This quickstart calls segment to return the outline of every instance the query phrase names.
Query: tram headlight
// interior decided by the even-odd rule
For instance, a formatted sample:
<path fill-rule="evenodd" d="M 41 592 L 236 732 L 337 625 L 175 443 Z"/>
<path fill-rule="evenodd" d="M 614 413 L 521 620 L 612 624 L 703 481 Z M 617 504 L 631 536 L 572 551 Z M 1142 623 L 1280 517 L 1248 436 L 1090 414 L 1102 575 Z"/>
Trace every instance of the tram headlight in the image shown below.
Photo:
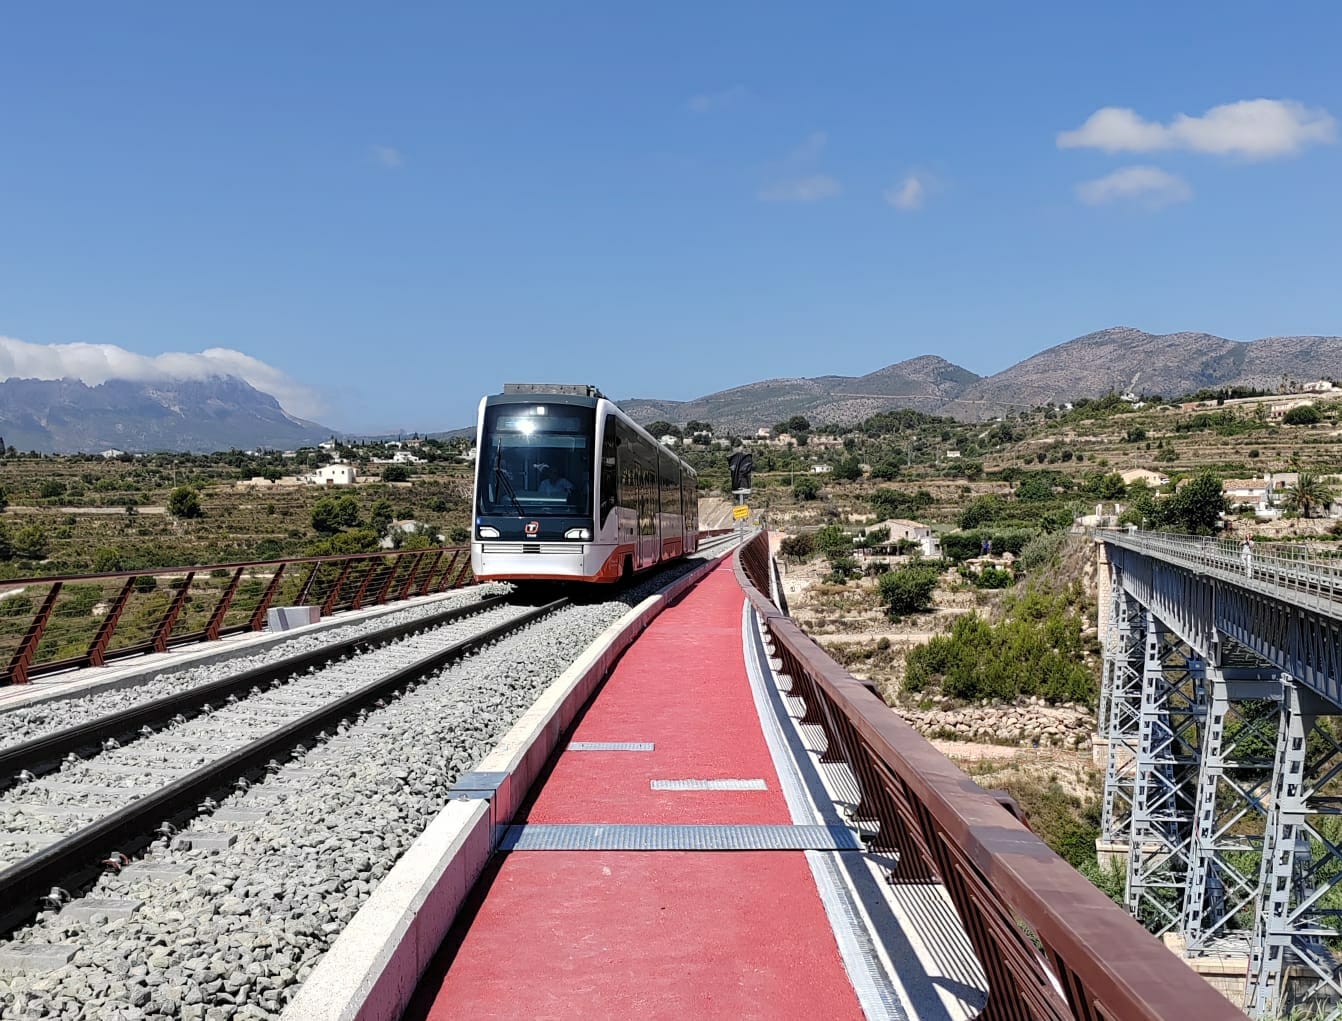
<path fill-rule="evenodd" d="M 480 526 L 478 529 L 478 536 L 482 539 L 489 539 L 498 538 L 500 534 L 497 528 L 490 526 Z"/>
<path fill-rule="evenodd" d="M 587 528 L 574 528 L 567 530 L 564 534 L 564 538 L 567 539 L 587 541 L 591 539 L 591 531 Z"/>

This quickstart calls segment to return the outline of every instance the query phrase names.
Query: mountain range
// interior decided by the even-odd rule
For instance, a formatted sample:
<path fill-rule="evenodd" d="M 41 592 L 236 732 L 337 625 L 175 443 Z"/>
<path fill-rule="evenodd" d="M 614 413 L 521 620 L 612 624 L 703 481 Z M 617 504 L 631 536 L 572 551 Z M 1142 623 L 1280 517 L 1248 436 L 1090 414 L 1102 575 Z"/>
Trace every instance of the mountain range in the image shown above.
<path fill-rule="evenodd" d="M 935 355 L 925 355 L 896 363 L 866 375 L 768 379 L 681 402 L 641 397 L 618 402 L 639 422 L 703 420 L 726 432 L 748 433 L 799 414 L 816 423 L 852 424 L 878 412 L 906 408 L 967 420 L 991 419 L 1010 410 L 1128 391 L 1171 397 L 1210 387 L 1249 386 L 1275 390 L 1288 379 L 1342 378 L 1342 336 L 1277 336 L 1244 343 L 1202 333 L 1153 334 L 1117 326 L 1055 345 L 996 374 L 984 377 Z M 330 429 L 288 414 L 272 396 L 233 376 L 220 376 L 197 380 L 109 381 L 92 386 L 77 380 L 0 379 L 0 435 L 8 446 L 37 451 L 162 450 L 209 451 L 263 446 L 289 449 L 328 438 Z"/>
<path fill-rule="evenodd" d="M 197 380 L 107 381 L 92 387 L 76 379 L 46 380 L 13 378 L 0 381 L 0 435 L 5 443 L 24 451 L 61 452 L 115 449 L 131 452 L 166 450 L 203 452 L 264 446 L 287 449 L 329 438 L 331 430 L 286 413 L 276 399 L 234 376 L 220 376 Z"/>
<path fill-rule="evenodd" d="M 1244 386 L 1276 390 L 1288 379 L 1302 382 L 1320 378 L 1342 378 L 1342 336 L 1269 337 L 1246 343 L 1190 331 L 1156 336 L 1130 327 L 1113 327 L 1057 345 L 986 378 L 937 356 L 926 355 L 893 364 L 867 375 L 769 379 L 682 402 L 639 398 L 619 401 L 620 407 L 640 422 L 703 420 L 724 431 L 751 432 L 798 414 L 818 423 L 852 424 L 878 412 L 906 408 L 967 420 L 990 419 L 1011 410 L 1125 391 L 1172 397 L 1206 388 Z"/>

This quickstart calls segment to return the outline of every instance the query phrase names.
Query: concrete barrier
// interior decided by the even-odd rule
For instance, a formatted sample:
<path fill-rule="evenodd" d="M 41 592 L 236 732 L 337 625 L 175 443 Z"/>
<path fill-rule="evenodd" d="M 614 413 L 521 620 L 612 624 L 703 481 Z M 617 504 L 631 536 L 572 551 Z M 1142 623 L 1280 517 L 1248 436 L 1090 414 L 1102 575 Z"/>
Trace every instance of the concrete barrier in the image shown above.
<path fill-rule="evenodd" d="M 394 1021 L 402 1016 L 421 977 L 453 923 L 465 897 L 485 867 L 503 831 L 576 718 L 625 651 L 652 621 L 720 562 L 714 558 L 637 605 L 608 628 L 529 708 L 474 770 L 454 785 L 453 798 L 387 875 L 300 988 L 281 1016 L 284 1021 Z"/>

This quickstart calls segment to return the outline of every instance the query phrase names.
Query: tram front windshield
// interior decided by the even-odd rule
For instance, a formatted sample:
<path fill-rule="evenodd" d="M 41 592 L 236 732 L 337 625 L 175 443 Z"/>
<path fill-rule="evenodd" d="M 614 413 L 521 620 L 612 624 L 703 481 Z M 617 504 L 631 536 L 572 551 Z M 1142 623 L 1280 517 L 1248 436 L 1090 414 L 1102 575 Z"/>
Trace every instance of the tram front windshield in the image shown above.
<path fill-rule="evenodd" d="M 478 455 L 478 513 L 482 515 L 527 516 L 590 516 L 592 495 L 592 456 L 595 415 L 594 408 L 539 404 L 512 404 L 487 407 Z"/>

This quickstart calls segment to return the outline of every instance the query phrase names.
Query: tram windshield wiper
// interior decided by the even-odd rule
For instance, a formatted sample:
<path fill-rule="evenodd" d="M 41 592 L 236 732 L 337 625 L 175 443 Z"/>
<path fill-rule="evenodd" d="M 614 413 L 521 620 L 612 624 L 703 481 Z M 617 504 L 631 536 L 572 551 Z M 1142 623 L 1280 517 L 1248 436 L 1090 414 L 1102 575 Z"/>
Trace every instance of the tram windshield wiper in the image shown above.
<path fill-rule="evenodd" d="M 519 516 L 525 516 L 525 511 L 518 498 L 510 479 L 503 468 L 501 463 L 502 451 L 502 441 L 497 444 L 493 468 L 493 473 L 496 481 L 507 495 L 515 508 Z"/>

